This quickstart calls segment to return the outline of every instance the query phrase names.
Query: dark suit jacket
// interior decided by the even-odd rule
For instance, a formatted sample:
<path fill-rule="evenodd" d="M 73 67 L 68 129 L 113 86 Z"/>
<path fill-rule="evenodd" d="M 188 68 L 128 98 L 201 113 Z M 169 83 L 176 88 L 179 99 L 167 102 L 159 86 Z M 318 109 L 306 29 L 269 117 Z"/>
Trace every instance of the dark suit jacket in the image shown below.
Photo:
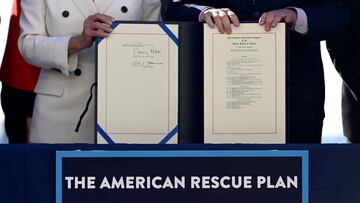
<path fill-rule="evenodd" d="M 167 18 L 165 17 L 165 13 L 167 6 L 169 2 L 169 0 L 161 0 L 161 15 L 163 19 Z"/>
<path fill-rule="evenodd" d="M 351 10 L 351 19 L 350 24 L 346 31 L 335 38 L 327 41 L 327 44 L 331 55 L 335 62 L 335 67 L 340 74 L 344 81 L 342 97 L 342 110 L 344 133 L 351 142 L 360 142 L 360 66 L 360 28 L 359 24 L 360 18 L 360 1 L 356 0 L 346 0 Z"/>
<path fill-rule="evenodd" d="M 320 51 L 320 41 L 326 39 L 331 38 L 335 36 L 345 29 L 349 16 L 348 9 L 343 2 L 336 0 L 234 0 L 174 0 L 167 6 L 167 20 L 174 20 L 197 21 L 202 10 L 207 6 L 219 8 L 230 8 L 236 13 L 241 21 L 257 21 L 262 13 L 272 10 L 284 8 L 291 6 L 302 8 L 306 12 L 308 19 L 309 31 L 306 37 L 291 30 L 290 37 L 290 52 L 289 56 L 290 64 L 290 77 L 288 86 L 290 90 L 290 142 L 304 143 L 309 142 L 318 143 L 321 139 L 322 122 L 324 117 L 324 79 L 323 68 Z"/>

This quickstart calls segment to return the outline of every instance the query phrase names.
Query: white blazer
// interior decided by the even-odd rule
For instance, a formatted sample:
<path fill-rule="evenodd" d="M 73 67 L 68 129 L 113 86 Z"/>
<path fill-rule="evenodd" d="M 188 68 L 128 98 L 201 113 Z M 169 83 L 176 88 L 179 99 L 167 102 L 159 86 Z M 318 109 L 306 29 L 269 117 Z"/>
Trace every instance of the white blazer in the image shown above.
<path fill-rule="evenodd" d="M 35 103 L 33 118 L 30 134 L 30 142 L 37 143 L 93 143 L 95 134 L 94 97 L 78 133 L 75 132 L 76 125 L 90 95 L 90 87 L 95 81 L 95 46 L 72 55 L 68 57 L 68 43 L 71 37 L 82 33 L 84 20 L 90 15 L 97 13 L 103 13 L 119 20 L 143 20 L 156 21 L 160 19 L 161 0 L 38 0 L 22 0 L 22 13 L 20 24 L 22 31 L 19 41 L 19 47 L 20 51 L 28 63 L 42 68 L 39 80 L 35 89 L 37 96 Z"/>

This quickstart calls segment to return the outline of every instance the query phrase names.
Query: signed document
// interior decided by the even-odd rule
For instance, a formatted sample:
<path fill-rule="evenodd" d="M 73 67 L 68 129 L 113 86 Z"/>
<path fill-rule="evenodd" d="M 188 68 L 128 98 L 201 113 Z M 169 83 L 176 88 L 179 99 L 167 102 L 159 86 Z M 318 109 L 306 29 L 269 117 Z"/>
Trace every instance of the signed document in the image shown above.
<path fill-rule="evenodd" d="M 175 40 L 178 34 L 178 26 L 169 24 L 144 24 L 138 23 L 134 24 L 124 23 L 120 22 L 113 26 L 114 30 L 109 37 L 98 42 L 97 56 L 97 83 L 98 87 L 97 96 L 97 143 L 105 143 L 111 141 L 115 143 L 144 143 L 159 144 L 164 138 L 169 139 L 165 143 L 177 143 L 177 134 L 176 130 L 178 121 L 178 47 Z"/>
<path fill-rule="evenodd" d="M 243 23 L 237 28 L 233 27 L 233 33 L 229 35 L 218 33 L 217 29 L 212 29 L 205 25 L 204 30 L 204 61 L 205 65 L 204 70 L 204 137 L 205 143 L 285 143 L 286 123 L 286 28 L 285 24 L 280 24 L 267 33 L 262 26 L 257 23 Z"/>

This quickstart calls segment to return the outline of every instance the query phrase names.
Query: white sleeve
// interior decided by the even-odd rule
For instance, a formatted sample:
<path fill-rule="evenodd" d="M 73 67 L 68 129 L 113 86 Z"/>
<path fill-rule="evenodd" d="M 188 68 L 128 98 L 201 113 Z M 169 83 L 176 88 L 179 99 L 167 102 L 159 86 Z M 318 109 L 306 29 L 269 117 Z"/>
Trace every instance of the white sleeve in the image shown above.
<path fill-rule="evenodd" d="M 27 62 L 35 66 L 47 69 L 58 69 L 67 76 L 69 75 L 69 71 L 75 70 L 78 64 L 78 55 L 74 54 L 70 56 L 68 54 L 68 47 L 69 41 L 72 36 L 51 36 L 47 33 L 45 20 L 46 6 L 44 0 L 22 0 L 21 4 L 22 10 L 20 21 L 21 33 L 18 43 L 19 50 Z"/>
<path fill-rule="evenodd" d="M 143 0 L 142 11 L 142 19 L 140 20 L 149 21 L 158 21 L 162 18 L 160 18 L 161 14 L 161 4 L 160 0 Z"/>
<path fill-rule="evenodd" d="M 301 34 L 305 35 L 307 34 L 309 30 L 308 23 L 308 19 L 306 14 L 304 10 L 300 8 L 292 7 L 291 8 L 296 10 L 297 14 L 298 17 L 296 22 L 293 28 L 295 31 Z"/>

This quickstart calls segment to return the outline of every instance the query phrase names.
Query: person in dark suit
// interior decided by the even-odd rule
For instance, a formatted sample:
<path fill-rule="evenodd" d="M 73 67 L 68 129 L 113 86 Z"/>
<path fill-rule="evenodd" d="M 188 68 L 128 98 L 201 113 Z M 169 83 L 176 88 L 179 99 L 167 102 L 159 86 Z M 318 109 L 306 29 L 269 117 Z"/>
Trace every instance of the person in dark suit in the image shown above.
<path fill-rule="evenodd" d="M 329 39 L 345 30 L 349 17 L 349 11 L 346 5 L 340 0 L 319 0 L 315 1 L 305 0 L 277 0 L 275 1 L 263 0 L 171 0 L 167 6 L 166 15 L 166 20 L 200 21 L 205 22 L 212 27 L 217 27 L 221 33 L 231 33 L 230 22 L 237 26 L 244 21 L 257 21 L 268 30 L 275 26 L 280 22 L 288 22 L 292 27 L 290 33 L 290 49 L 289 54 L 290 65 L 288 86 L 290 95 L 289 102 L 290 115 L 289 124 L 289 143 L 320 143 L 321 139 L 324 111 L 325 89 L 323 67 L 320 50 L 320 40 Z"/>
<path fill-rule="evenodd" d="M 350 24 L 346 31 L 335 38 L 327 41 L 327 43 L 331 56 L 334 60 L 336 69 L 340 74 L 343 79 L 342 102 L 342 112 L 343 128 L 344 134 L 351 143 L 360 143 L 360 71 L 360 64 L 359 60 L 360 56 L 360 29 L 358 22 L 360 19 L 360 2 L 356 0 L 346 0 L 351 10 L 351 19 Z"/>

